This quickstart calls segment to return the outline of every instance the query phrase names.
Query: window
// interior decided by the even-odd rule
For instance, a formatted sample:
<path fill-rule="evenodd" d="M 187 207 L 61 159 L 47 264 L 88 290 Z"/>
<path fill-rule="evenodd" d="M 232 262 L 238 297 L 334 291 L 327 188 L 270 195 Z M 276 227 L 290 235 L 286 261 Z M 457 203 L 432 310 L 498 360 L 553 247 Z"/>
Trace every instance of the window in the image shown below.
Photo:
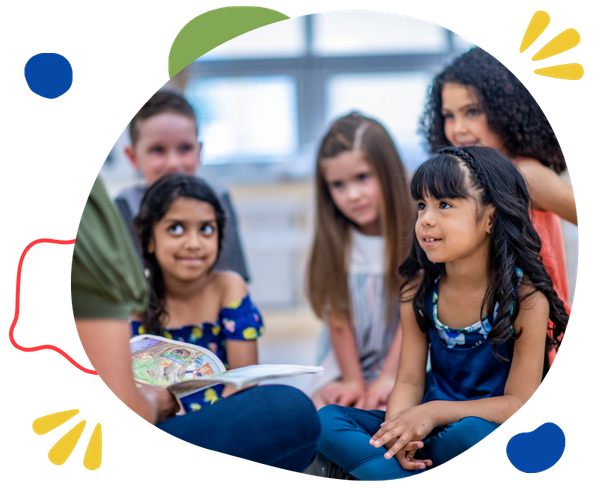
<path fill-rule="evenodd" d="M 314 14 L 314 30 L 313 53 L 320 56 L 346 56 L 370 54 L 427 53 L 433 53 L 446 50 L 447 46 L 446 31 L 438 25 L 403 16 L 370 12 L 341 12 L 333 14 Z"/>
<path fill-rule="evenodd" d="M 326 97 L 327 101 L 327 118 L 330 123 L 336 118 L 353 110 L 357 110 L 367 116 L 372 116 L 384 125 L 396 143 L 406 166 L 409 171 L 414 168 L 426 158 L 424 152 L 420 147 L 420 139 L 417 135 L 418 121 L 424 109 L 427 88 L 433 76 L 427 72 L 391 73 L 345 74 L 331 76 L 327 81 Z"/>
<path fill-rule="evenodd" d="M 203 165 L 218 164 L 229 162 L 279 162 L 284 157 L 293 154 L 298 147 L 297 132 L 296 88 L 294 79 L 289 76 L 242 76 L 238 77 L 222 77 L 200 78 L 193 80 L 186 86 L 185 95 L 196 110 L 200 128 L 200 139 L 204 142 L 203 151 Z"/>
<path fill-rule="evenodd" d="M 244 34 L 214 49 L 203 56 L 202 60 L 223 60 L 257 58 L 279 58 L 296 57 L 304 55 L 306 51 L 305 28 L 304 18 L 301 17 L 271 24 Z"/>

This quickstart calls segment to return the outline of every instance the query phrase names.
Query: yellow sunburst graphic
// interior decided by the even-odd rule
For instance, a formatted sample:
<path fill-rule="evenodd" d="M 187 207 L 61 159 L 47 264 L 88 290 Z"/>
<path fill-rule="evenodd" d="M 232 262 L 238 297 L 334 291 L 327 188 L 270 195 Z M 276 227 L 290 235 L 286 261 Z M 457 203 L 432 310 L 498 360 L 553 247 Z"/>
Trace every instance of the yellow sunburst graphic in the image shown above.
<path fill-rule="evenodd" d="M 537 61 L 545 59 L 567 51 L 573 48 L 579 44 L 581 39 L 579 34 L 575 29 L 569 28 L 557 35 L 545 45 L 532 57 L 532 61 Z M 530 47 L 539 37 L 543 33 L 550 23 L 550 18 L 549 14 L 543 11 L 537 11 L 533 16 L 524 35 L 520 48 L 520 53 L 522 53 Z M 569 80 L 578 80 L 582 78 L 584 73 L 583 65 L 576 63 L 569 63 L 571 64 L 556 65 L 534 70 L 534 73 L 544 76 Z"/>
<path fill-rule="evenodd" d="M 48 457 L 51 462 L 56 465 L 61 465 L 65 463 L 71 454 L 78 442 L 82 434 L 86 424 L 85 419 L 76 425 L 60 439 L 56 443 L 49 451 Z M 35 433 L 42 436 L 63 424 L 79 413 L 79 410 L 75 409 L 55 413 L 38 418 L 33 422 L 32 427 Z M 101 424 L 98 422 L 91 436 L 83 460 L 83 465 L 90 470 L 95 470 L 99 468 L 101 464 L 102 454 L 102 439 Z"/>

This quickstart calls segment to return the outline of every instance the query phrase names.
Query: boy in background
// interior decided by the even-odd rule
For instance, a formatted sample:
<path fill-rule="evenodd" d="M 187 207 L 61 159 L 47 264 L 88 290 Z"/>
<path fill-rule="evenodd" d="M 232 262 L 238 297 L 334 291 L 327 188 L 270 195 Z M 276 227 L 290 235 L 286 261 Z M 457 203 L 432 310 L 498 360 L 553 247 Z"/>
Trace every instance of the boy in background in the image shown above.
<path fill-rule="evenodd" d="M 139 256 L 141 256 L 136 230 L 133 221 L 138 212 L 141 201 L 146 189 L 163 176 L 173 173 L 194 175 L 201 162 L 202 143 L 197 140 L 199 131 L 196 115 L 192 107 L 184 97 L 174 92 L 162 90 L 154 94 L 133 118 L 129 126 L 131 144 L 125 148 L 125 152 L 134 167 L 140 171 L 146 184 L 131 187 L 124 190 L 116 197 L 115 203 L 127 226 L 135 244 Z M 236 215 L 226 189 L 211 185 L 221 202 L 227 217 L 222 250 L 214 269 L 235 271 L 249 282 L 249 277 L 238 233 Z"/>

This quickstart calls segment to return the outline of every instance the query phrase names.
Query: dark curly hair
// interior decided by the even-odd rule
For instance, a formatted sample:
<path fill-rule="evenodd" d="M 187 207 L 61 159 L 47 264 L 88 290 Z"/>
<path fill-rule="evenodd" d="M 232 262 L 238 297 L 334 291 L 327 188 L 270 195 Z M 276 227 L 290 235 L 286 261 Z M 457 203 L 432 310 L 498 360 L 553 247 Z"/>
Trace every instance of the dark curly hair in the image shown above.
<path fill-rule="evenodd" d="M 557 294 L 540 255 L 541 241 L 530 219 L 530 197 L 524 180 L 517 168 L 509 159 L 497 150 L 486 147 L 473 147 L 463 148 L 447 147 L 420 166 L 413 175 L 410 187 L 412 198 L 418 201 L 429 195 L 436 199 L 475 199 L 479 210 L 491 204 L 495 209 L 490 235 L 489 270 L 488 283 L 480 314 L 482 320 L 485 314 L 493 327 L 487 338 L 494 346 L 494 352 L 497 356 L 497 346 L 518 339 L 510 330 L 519 313 L 521 302 L 525 297 L 513 292 L 518 289 L 518 278 L 514 268 L 519 267 L 527 277 L 533 289 L 543 293 L 550 305 L 549 317 L 554 325 L 551 329 L 552 336 L 546 336 L 546 351 L 559 346 L 569 318 L 562 301 Z M 399 274 L 406 280 L 401 291 L 401 301 L 412 300 L 416 319 L 423 332 L 434 324 L 425 304 L 433 289 L 435 280 L 444 272 L 445 264 L 431 262 L 413 234 L 413 244 L 410 255 L 399 268 Z M 422 272 L 423 278 L 417 290 L 408 287 L 411 280 Z M 497 314 L 494 318 L 497 303 Z"/>
<path fill-rule="evenodd" d="M 524 85 L 502 64 L 492 56 L 480 48 L 476 47 L 454 59 L 441 73 L 436 76 L 429 90 L 427 105 L 420 121 L 419 133 L 425 136 L 432 154 L 451 144 L 444 133 L 444 118 L 442 114 L 442 91 L 445 83 L 456 83 L 474 88 L 491 130 L 500 136 L 510 157 L 528 157 L 536 159 L 557 173 L 562 173 L 566 168 L 565 159 L 557 139 L 547 119 L 539 106 Z"/>
<path fill-rule="evenodd" d="M 153 237 L 155 224 L 161 220 L 168 211 L 174 201 L 180 198 L 192 198 L 209 204 L 214 208 L 217 229 L 218 247 L 215 263 L 218 259 L 222 246 L 226 218 L 225 213 L 217 196 L 207 183 L 198 177 L 178 174 L 173 174 L 164 176 L 147 189 L 142 200 L 139 213 L 134 220 L 137 230 L 150 287 L 150 297 L 148 306 L 141 319 L 147 332 L 151 334 L 161 334 L 163 326 L 169 316 L 164 306 L 164 302 L 166 291 L 160 266 L 154 253 L 148 251 L 150 243 Z"/>

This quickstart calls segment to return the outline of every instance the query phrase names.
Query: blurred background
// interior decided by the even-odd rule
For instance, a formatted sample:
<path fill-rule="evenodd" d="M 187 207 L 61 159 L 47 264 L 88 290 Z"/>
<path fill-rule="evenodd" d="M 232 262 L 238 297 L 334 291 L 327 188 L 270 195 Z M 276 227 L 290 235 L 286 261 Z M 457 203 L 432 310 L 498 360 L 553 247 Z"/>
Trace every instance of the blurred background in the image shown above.
<path fill-rule="evenodd" d="M 421 138 L 417 131 L 428 88 L 434 76 L 453 58 L 474 45 L 438 25 L 406 17 L 370 12 L 342 12 L 307 16 L 276 23 L 242 35 L 209 52 L 170 80 L 164 87 L 183 93 L 197 112 L 203 151 L 199 176 L 228 188 L 237 213 L 240 234 L 251 276 L 250 294 L 262 312 L 266 326 L 266 334 L 259 342 L 260 362 L 315 365 L 317 337 L 322 326 L 307 304 L 304 293 L 305 266 L 313 232 L 313 177 L 317 148 L 321 138 L 335 119 L 354 110 L 379 120 L 392 135 L 409 174 L 428 157 Z M 112 198 L 125 187 L 142 181 L 125 156 L 124 148 L 129 142 L 128 130 L 124 130 L 100 171 Z M 575 285 L 578 253 L 577 227 L 565 222 L 563 226 L 571 302 Z M 289 378 L 287 383 L 305 390 L 310 377 Z"/>

